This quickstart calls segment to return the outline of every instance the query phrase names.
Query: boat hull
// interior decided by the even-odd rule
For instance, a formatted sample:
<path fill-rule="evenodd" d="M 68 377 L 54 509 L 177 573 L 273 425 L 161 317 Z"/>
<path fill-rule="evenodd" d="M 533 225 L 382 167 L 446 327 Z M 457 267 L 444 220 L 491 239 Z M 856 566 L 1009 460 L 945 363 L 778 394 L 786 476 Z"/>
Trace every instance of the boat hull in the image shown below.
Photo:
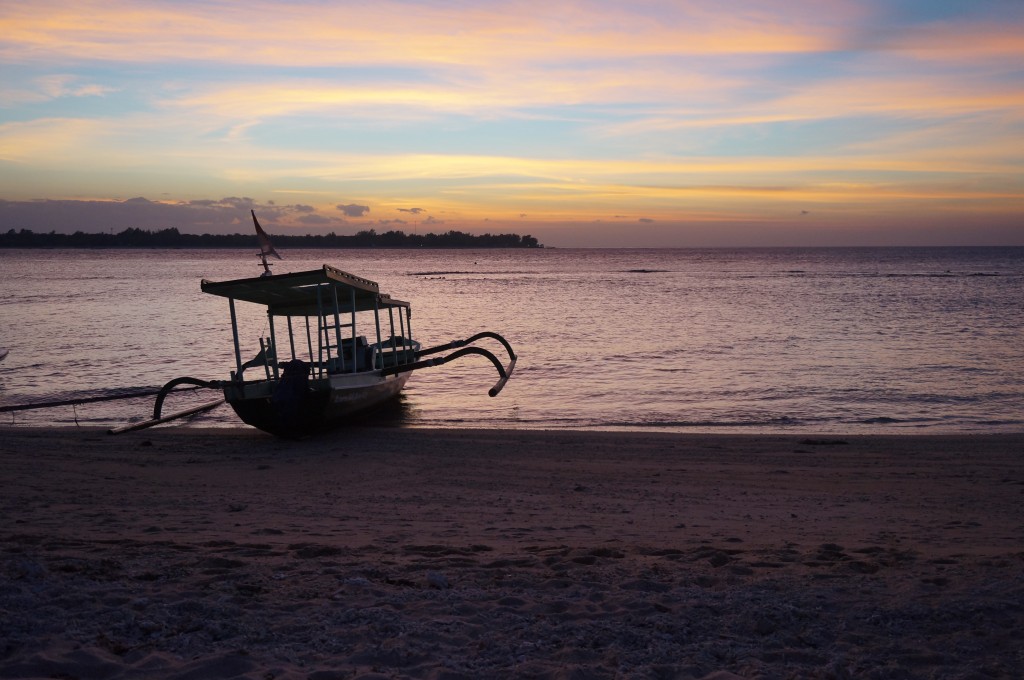
<path fill-rule="evenodd" d="M 295 438 L 360 422 L 362 417 L 396 399 L 412 373 L 408 372 L 386 377 L 374 372 L 332 376 L 322 379 L 309 381 L 308 387 L 295 394 L 289 394 L 282 398 L 279 381 L 271 380 L 242 384 L 230 383 L 224 386 L 225 399 L 243 422 L 276 436 Z"/>

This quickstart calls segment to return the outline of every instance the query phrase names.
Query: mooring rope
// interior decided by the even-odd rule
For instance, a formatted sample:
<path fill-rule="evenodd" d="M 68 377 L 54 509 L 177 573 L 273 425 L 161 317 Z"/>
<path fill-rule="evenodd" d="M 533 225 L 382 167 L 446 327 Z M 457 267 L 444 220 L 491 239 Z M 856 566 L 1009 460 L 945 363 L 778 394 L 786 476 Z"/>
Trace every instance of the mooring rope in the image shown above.
<path fill-rule="evenodd" d="M 145 397 L 159 395 L 163 388 L 142 388 L 129 392 L 115 394 L 54 401 L 40 402 L 4 406 L 0 406 L 0 413 L 64 406 L 74 406 L 88 403 Z M 204 388 L 206 386 L 195 386 L 174 391 L 193 391 Z"/>

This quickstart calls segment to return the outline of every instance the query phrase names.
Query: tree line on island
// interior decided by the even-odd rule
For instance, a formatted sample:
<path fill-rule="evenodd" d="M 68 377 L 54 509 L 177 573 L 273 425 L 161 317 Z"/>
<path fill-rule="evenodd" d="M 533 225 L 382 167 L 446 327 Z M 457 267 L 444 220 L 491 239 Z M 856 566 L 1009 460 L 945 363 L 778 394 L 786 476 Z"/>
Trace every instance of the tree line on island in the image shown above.
<path fill-rule="evenodd" d="M 18 231 L 11 229 L 5 233 L 0 232 L 0 248 L 248 248 L 254 246 L 256 239 L 252 234 L 184 234 L 174 228 L 152 231 L 130 228 L 118 233 L 88 233 L 79 231 L 72 234 L 38 233 L 23 229 Z M 534 236 L 510 233 L 475 235 L 454 230 L 443 233 L 409 234 L 402 231 L 379 232 L 369 229 L 350 235 L 340 235 L 333 232 L 323 235 L 273 235 L 274 247 L 282 248 L 538 248 L 543 247 Z"/>

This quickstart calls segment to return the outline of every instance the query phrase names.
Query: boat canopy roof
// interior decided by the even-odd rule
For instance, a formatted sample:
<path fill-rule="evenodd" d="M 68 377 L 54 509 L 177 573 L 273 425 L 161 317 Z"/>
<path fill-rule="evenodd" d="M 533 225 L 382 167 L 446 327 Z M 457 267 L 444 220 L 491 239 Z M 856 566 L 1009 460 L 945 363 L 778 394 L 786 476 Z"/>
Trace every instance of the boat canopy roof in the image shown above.
<path fill-rule="evenodd" d="M 203 292 L 267 306 L 269 314 L 276 316 L 317 316 L 334 312 L 336 299 L 338 312 L 348 313 L 393 307 L 409 307 L 411 303 L 393 299 L 388 294 L 380 293 L 376 282 L 348 273 L 324 264 L 321 269 L 283 274 L 217 282 L 201 280 L 201 288 Z"/>

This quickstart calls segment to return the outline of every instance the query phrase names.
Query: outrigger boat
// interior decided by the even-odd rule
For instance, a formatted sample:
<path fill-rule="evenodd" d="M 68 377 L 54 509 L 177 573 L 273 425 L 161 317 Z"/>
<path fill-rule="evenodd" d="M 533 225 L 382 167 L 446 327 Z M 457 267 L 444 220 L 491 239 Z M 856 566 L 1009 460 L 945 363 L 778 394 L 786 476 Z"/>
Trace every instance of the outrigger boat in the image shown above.
<path fill-rule="evenodd" d="M 224 397 L 243 422 L 278 436 L 295 437 L 355 421 L 359 416 L 396 398 L 415 370 L 440 365 L 465 355 L 479 355 L 491 360 L 500 377 L 488 394 L 493 397 L 502 390 L 514 369 L 517 358 L 508 342 L 496 333 L 484 331 L 469 338 L 426 349 L 413 338 L 411 304 L 381 292 L 377 283 L 324 264 L 321 269 L 273 275 L 265 257 L 276 253 L 252 214 L 260 240 L 263 276 L 218 282 L 201 280 L 201 291 L 228 299 L 234 350 L 235 366 L 228 381 L 207 382 L 184 377 L 172 381 L 161 390 L 154 413 L 158 419 L 164 395 L 181 383 L 223 388 Z M 265 306 L 270 335 L 259 340 L 259 351 L 253 359 L 243 362 L 236 311 L 236 301 Z M 487 337 L 498 341 L 508 353 L 509 363 L 504 366 L 492 352 L 473 344 Z M 455 349 L 450 355 L 436 356 L 443 352 Z"/>
<path fill-rule="evenodd" d="M 227 401 L 243 422 L 275 435 L 294 438 L 359 420 L 360 416 L 395 399 L 415 370 L 441 365 L 467 355 L 485 356 L 495 367 L 500 378 L 488 392 L 492 398 L 502 390 L 514 370 L 517 358 L 509 343 L 499 334 L 487 331 L 424 350 L 413 338 L 411 304 L 381 292 L 377 283 L 324 264 L 320 269 L 276 275 L 271 272 L 268 255 L 280 258 L 253 212 L 252 216 L 261 248 L 260 255 L 264 271 L 260 277 L 215 282 L 202 279 L 201 291 L 228 299 L 235 364 L 229 380 L 203 380 L 187 376 L 171 380 L 158 390 L 147 388 L 115 394 L 4 406 L 0 406 L 0 413 L 64 406 L 156 395 L 152 419 L 111 429 L 110 435 L 138 430 L 210 410 Z M 255 357 L 243 363 L 236 305 L 239 301 L 265 306 L 270 334 L 259 339 L 259 350 Z M 165 397 L 182 385 L 222 390 L 223 397 L 167 415 L 161 415 Z M 508 354 L 509 362 L 506 366 L 491 352 L 473 344 L 488 337 L 499 342 Z"/>

